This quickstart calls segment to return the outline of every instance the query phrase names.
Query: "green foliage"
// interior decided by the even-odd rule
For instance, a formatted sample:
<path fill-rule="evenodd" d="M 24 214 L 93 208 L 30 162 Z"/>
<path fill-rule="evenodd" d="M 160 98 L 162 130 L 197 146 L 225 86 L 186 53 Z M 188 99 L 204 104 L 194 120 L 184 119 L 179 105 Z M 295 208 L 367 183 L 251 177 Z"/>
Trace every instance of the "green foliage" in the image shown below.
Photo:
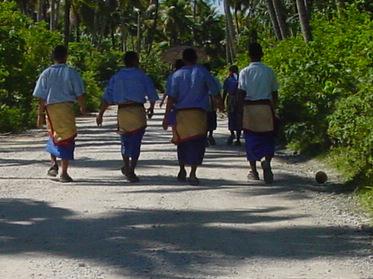
<path fill-rule="evenodd" d="M 358 192 L 361 203 L 363 206 L 367 211 L 372 218 L 373 216 L 373 183 L 369 183 L 371 184 L 368 186 L 362 187 Z"/>
<path fill-rule="evenodd" d="M 324 152 L 330 150 L 331 161 L 345 174 L 347 179 L 351 180 L 367 181 L 370 186 L 373 180 L 373 112 L 372 108 L 373 100 L 373 72 L 372 68 L 373 54 L 373 24 L 370 14 L 361 12 L 352 6 L 339 16 L 335 16 L 330 19 L 325 16 L 315 17 L 312 23 L 314 37 L 314 41 L 306 44 L 301 37 L 292 38 L 276 44 L 268 40 L 263 43 L 266 48 L 265 62 L 274 68 L 280 82 L 279 114 L 284 124 L 283 131 L 283 138 L 288 145 L 296 149 L 315 153 Z"/>
<path fill-rule="evenodd" d="M 32 118 L 34 117 L 34 109 L 32 95 L 32 89 L 38 74 L 45 67 L 50 63 L 49 57 L 53 45 L 57 44 L 61 39 L 59 34 L 48 31 L 44 23 L 36 23 L 16 10 L 15 4 L 6 2 L 0 3 L 0 102 L 1 106 L 0 131 L 16 131 L 22 128 L 29 127 L 35 122 Z"/>

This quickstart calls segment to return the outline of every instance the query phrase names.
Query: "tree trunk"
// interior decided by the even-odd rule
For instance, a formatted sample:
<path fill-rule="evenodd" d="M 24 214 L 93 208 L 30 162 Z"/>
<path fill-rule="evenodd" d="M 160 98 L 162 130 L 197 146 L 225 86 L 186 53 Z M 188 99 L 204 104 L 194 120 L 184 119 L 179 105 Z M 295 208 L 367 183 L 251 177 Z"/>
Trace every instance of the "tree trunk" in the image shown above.
<path fill-rule="evenodd" d="M 193 0 L 193 22 L 196 23 L 197 9 L 197 0 Z M 193 24 L 192 27 L 193 37 L 193 41 L 195 45 L 196 42 L 196 31 L 195 24 Z"/>
<path fill-rule="evenodd" d="M 49 23 L 50 29 L 51 31 L 55 30 L 55 19 L 56 11 L 55 0 L 50 0 L 50 14 Z"/>
<path fill-rule="evenodd" d="M 296 0 L 297 7 L 298 11 L 299 18 L 301 26 L 302 32 L 305 42 L 308 42 L 312 40 L 311 27 L 310 29 L 309 19 L 307 13 L 306 8 L 304 4 L 304 0 Z"/>
<path fill-rule="evenodd" d="M 80 29 L 80 25 L 81 21 L 80 15 L 81 14 L 77 13 L 76 24 L 76 41 L 79 42 L 80 42 L 81 33 Z"/>
<path fill-rule="evenodd" d="M 278 22 L 277 20 L 275 11 L 273 5 L 272 0 L 266 0 L 268 12 L 269 12 L 270 17 L 272 24 L 273 30 L 277 39 L 280 40 L 282 40 L 283 39 L 281 33 Z"/>
<path fill-rule="evenodd" d="M 288 27 L 286 23 L 286 18 L 283 5 L 282 4 L 281 0 L 272 0 L 273 6 L 275 11 L 278 24 L 281 33 L 281 37 L 284 39 L 288 37 L 289 36 Z"/>
<path fill-rule="evenodd" d="M 307 12 L 307 16 L 310 21 L 311 19 L 311 14 L 313 2 L 313 0 L 304 0 L 305 7 Z"/>
<path fill-rule="evenodd" d="M 234 13 L 236 28 L 236 32 L 239 36 L 240 32 L 240 29 L 238 16 L 239 6 L 240 4 L 237 2 L 235 5 L 234 9 Z"/>
<path fill-rule="evenodd" d="M 60 16 L 60 5 L 61 1 L 60 0 L 56 0 L 56 11 L 54 21 L 54 25 L 56 29 L 58 28 Z"/>
<path fill-rule="evenodd" d="M 68 46 L 68 43 L 70 39 L 70 16 L 71 0 L 65 0 L 64 15 L 64 42 L 65 46 Z"/>
<path fill-rule="evenodd" d="M 37 21 L 42 21 L 44 18 L 44 8 L 45 0 L 40 0 L 38 1 L 37 12 Z"/>
<path fill-rule="evenodd" d="M 226 48 L 226 63 L 229 64 L 233 64 L 233 60 L 234 60 L 232 48 L 231 42 L 229 34 L 229 29 L 227 21 L 225 21 L 225 30 Z"/>
<path fill-rule="evenodd" d="M 151 31 L 149 34 L 149 38 L 148 45 L 149 43 L 148 50 L 148 54 L 150 54 L 152 47 L 155 33 L 156 33 L 158 17 L 159 15 L 159 0 L 150 0 L 150 5 L 155 5 L 155 13 L 152 26 Z"/>
<path fill-rule="evenodd" d="M 141 48 L 141 15 L 140 11 L 138 11 L 137 22 L 137 45 L 136 50 L 139 56 L 140 56 Z"/>
<path fill-rule="evenodd" d="M 235 32 L 234 27 L 233 20 L 228 0 L 224 0 L 225 22 L 226 21 L 227 41 L 228 50 L 229 50 L 231 58 L 230 61 L 232 63 L 234 59 L 235 55 Z"/>

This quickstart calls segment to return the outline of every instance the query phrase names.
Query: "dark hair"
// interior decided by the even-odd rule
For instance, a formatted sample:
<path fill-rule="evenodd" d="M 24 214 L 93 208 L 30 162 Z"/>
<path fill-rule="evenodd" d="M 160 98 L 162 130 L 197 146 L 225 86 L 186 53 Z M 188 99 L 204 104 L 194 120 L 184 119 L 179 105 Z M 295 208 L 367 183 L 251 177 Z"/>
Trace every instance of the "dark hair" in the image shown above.
<path fill-rule="evenodd" d="M 263 55 L 263 51 L 261 45 L 258 43 L 251 43 L 249 46 L 249 56 L 252 58 L 257 59 L 261 59 Z"/>
<path fill-rule="evenodd" d="M 59 45 L 55 47 L 52 54 L 54 60 L 61 60 L 66 58 L 68 53 L 67 47 L 62 45 Z"/>
<path fill-rule="evenodd" d="M 185 65 L 184 61 L 181 59 L 177 59 L 174 64 L 175 71 L 176 70 L 177 70 L 181 68 Z"/>
<path fill-rule="evenodd" d="M 233 73 L 238 73 L 239 71 L 238 67 L 236 65 L 232 65 L 229 67 L 229 71 Z"/>
<path fill-rule="evenodd" d="M 184 50 L 182 56 L 184 61 L 191 63 L 196 63 L 196 62 L 198 58 L 196 51 L 192 48 L 188 48 Z"/>
<path fill-rule="evenodd" d="M 139 59 L 138 54 L 136 52 L 132 51 L 127 51 L 129 52 L 126 52 L 123 58 L 123 61 L 127 68 L 128 67 L 132 67 L 136 65 Z"/>

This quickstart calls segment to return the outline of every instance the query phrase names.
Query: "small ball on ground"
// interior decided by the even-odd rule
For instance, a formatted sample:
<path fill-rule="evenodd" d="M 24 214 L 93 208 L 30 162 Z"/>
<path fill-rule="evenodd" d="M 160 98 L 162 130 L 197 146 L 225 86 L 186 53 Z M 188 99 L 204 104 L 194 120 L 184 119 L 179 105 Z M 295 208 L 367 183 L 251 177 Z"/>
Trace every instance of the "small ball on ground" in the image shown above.
<path fill-rule="evenodd" d="M 326 182 L 328 178 L 326 173 L 322 171 L 318 171 L 315 176 L 315 179 L 317 183 L 322 184 Z"/>

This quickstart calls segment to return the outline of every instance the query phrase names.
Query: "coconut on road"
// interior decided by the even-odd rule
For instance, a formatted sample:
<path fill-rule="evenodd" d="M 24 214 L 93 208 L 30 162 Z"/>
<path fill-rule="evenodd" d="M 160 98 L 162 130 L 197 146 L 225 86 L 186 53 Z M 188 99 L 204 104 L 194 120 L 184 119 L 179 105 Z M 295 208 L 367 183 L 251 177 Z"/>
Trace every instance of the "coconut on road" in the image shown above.
<path fill-rule="evenodd" d="M 120 173 L 121 161 L 119 137 L 115 133 L 115 110 L 108 112 L 104 128 L 97 128 L 93 117 L 79 118 L 79 133 L 77 141 L 76 161 L 72 164 L 71 175 L 76 181 L 70 184 L 61 184 L 45 176 L 49 165 L 48 155 L 44 150 L 46 135 L 44 131 L 34 130 L 22 135 L 0 136 L 0 278 L 158 278 L 162 279 L 199 278 L 373 278 L 372 237 L 361 226 L 365 221 L 359 214 L 351 213 L 348 204 L 353 204 L 349 195 L 337 195 L 326 190 L 335 181 L 331 174 L 326 185 L 318 185 L 314 180 L 314 172 L 320 166 L 280 153 L 274 162 L 275 182 L 271 185 L 246 179 L 248 168 L 243 147 L 225 147 L 227 133 L 225 120 L 221 120 L 216 134 L 218 145 L 207 149 L 204 165 L 199 171 L 201 186 L 191 186 L 176 182 L 177 166 L 175 147 L 170 142 L 170 133 L 162 131 L 160 111 L 150 121 L 143 143 L 138 172 L 140 183 L 128 184 Z"/>

